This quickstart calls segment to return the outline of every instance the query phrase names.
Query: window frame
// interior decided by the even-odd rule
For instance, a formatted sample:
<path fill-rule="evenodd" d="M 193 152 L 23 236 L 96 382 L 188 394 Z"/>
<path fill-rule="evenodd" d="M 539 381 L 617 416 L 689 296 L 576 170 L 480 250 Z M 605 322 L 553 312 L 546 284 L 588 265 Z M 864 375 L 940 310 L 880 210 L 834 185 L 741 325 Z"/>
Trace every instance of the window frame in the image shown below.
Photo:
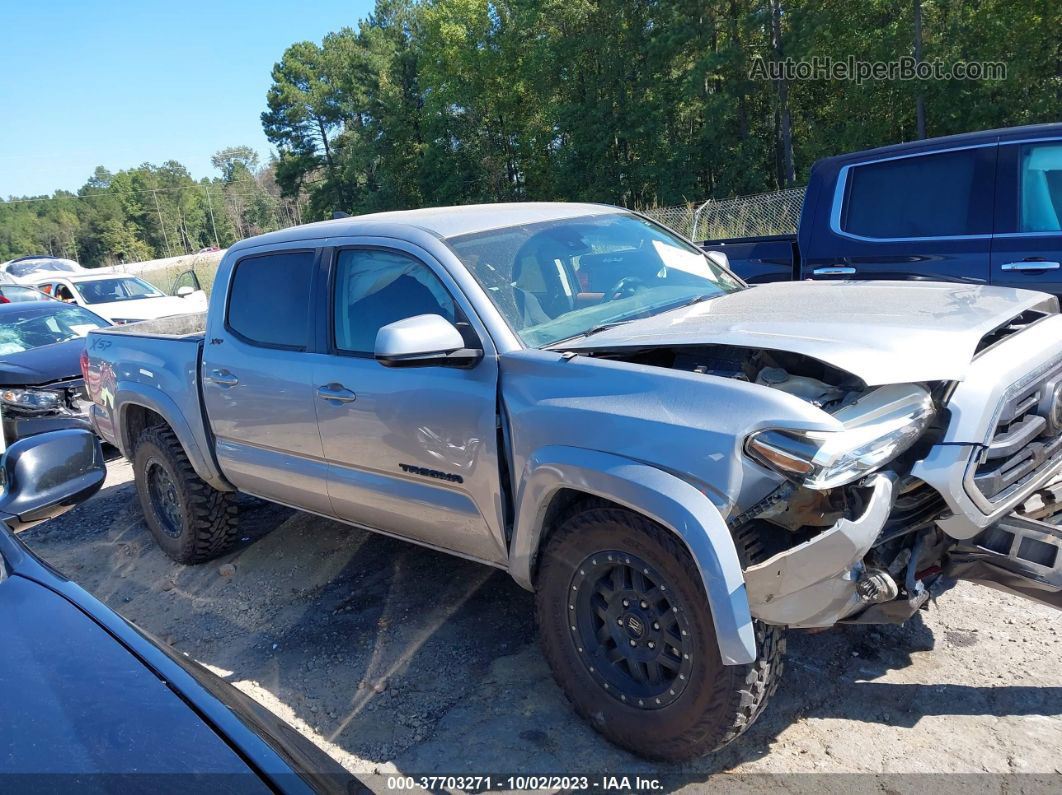
<path fill-rule="evenodd" d="M 984 233 L 957 235 L 913 236 L 889 237 L 872 237 L 844 230 L 842 223 L 849 205 L 852 180 L 850 176 L 853 170 L 865 166 L 874 165 L 885 162 L 937 155 L 960 151 L 983 149 L 991 147 L 998 149 L 1000 142 L 994 140 L 990 142 L 937 149 L 855 162 L 844 165 L 838 172 L 830 213 L 829 228 L 833 234 L 844 238 L 866 242 L 884 243 L 931 241 L 968 240 L 992 239 L 994 232 L 994 212 L 989 215 L 992 230 Z M 993 183 L 993 196 L 995 183 L 998 179 L 995 161 L 989 170 Z"/>
<path fill-rule="evenodd" d="M 311 246 L 303 246 L 295 248 L 280 248 L 250 253 L 237 259 L 230 268 L 226 291 L 223 327 L 227 333 L 247 345 L 258 348 L 302 352 L 313 352 L 315 346 L 314 303 L 316 276 L 321 255 L 321 249 Z M 249 260 L 288 254 L 311 254 L 307 295 L 306 337 L 303 345 L 290 345 L 264 342 L 252 339 L 233 328 L 230 322 L 230 314 L 237 272 L 241 265 Z"/>
<path fill-rule="evenodd" d="M 375 351 L 359 352 L 342 349 L 337 346 L 335 338 L 335 283 L 337 276 L 339 255 L 346 251 L 378 251 L 407 257 L 426 268 L 434 275 L 453 301 L 457 315 L 454 322 L 466 322 L 485 355 L 489 353 L 484 344 L 484 335 L 478 327 L 482 325 L 475 317 L 473 309 L 456 284 L 443 268 L 434 266 L 425 257 L 400 247 L 370 243 L 336 245 L 325 250 L 321 256 L 322 284 L 327 299 L 322 303 L 327 308 L 317 326 L 317 348 L 329 355 L 366 360 L 375 360 Z"/>

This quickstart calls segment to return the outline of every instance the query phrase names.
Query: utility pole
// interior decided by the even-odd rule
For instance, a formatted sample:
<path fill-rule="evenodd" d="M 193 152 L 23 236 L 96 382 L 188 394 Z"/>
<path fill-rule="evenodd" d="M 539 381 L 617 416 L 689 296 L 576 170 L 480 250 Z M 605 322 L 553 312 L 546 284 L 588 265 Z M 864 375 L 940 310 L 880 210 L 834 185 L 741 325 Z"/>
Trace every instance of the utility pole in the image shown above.
<path fill-rule="evenodd" d="M 172 256 L 172 252 L 168 241 L 168 237 L 161 212 L 156 189 L 151 189 L 159 218 L 160 224 L 163 234 L 167 252 L 167 256 Z"/>
<path fill-rule="evenodd" d="M 212 207 L 212 203 L 208 187 L 204 185 L 203 188 L 204 193 L 207 199 L 209 215 L 211 220 L 212 228 L 216 246 L 220 247 L 220 243 L 218 237 L 214 215 Z"/>

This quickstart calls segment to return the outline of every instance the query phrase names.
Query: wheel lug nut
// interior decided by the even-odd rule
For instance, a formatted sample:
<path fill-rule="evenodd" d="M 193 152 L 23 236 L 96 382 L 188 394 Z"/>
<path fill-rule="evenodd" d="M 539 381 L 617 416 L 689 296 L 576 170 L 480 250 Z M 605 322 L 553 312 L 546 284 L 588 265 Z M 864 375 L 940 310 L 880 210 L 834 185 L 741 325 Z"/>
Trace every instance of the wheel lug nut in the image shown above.
<path fill-rule="evenodd" d="M 629 642 L 630 646 L 635 647 L 637 646 L 636 640 L 632 639 Z"/>
<path fill-rule="evenodd" d="M 652 626 L 654 630 L 659 630 L 660 628 L 660 626 L 658 622 L 654 622 Z"/>
<path fill-rule="evenodd" d="M 655 647 L 655 642 L 651 641 L 650 640 L 647 644 L 647 645 L 649 649 L 654 649 Z"/>
<path fill-rule="evenodd" d="M 622 602 L 623 607 L 629 607 L 630 603 L 628 599 L 623 599 Z"/>
<path fill-rule="evenodd" d="M 648 604 L 644 599 L 640 603 L 640 607 L 643 609 L 647 609 L 649 605 Z"/>
<path fill-rule="evenodd" d="M 617 624 L 621 626 L 623 625 L 623 621 L 622 618 L 617 618 Z"/>

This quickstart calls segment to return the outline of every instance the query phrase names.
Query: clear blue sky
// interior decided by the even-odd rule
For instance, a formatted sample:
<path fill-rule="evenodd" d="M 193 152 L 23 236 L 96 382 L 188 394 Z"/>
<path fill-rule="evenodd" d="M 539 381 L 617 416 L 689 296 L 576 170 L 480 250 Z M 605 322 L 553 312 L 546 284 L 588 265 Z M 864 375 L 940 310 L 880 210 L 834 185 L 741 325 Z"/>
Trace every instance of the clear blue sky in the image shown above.
<path fill-rule="evenodd" d="M 270 148 L 259 123 L 273 66 L 288 45 L 304 39 L 319 42 L 327 32 L 354 25 L 372 11 L 372 0 L 316 0 L 306 3 L 278 0 L 239 2 L 196 0 L 127 0 L 10 0 L 0 12 L 0 197 L 42 195 L 58 189 L 77 190 L 100 164 L 114 171 L 148 162 L 180 161 L 196 179 L 215 174 L 209 156 L 227 145 L 250 145 L 266 160 Z"/>

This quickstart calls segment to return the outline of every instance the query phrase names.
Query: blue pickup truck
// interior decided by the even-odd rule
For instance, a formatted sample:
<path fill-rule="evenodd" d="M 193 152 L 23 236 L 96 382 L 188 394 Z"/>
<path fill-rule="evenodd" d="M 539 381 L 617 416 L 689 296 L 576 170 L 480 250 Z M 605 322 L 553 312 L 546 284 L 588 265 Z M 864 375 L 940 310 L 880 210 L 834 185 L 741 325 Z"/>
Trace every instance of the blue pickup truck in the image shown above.
<path fill-rule="evenodd" d="M 797 234 L 703 241 L 703 248 L 727 253 L 733 271 L 750 283 L 807 279 L 923 279 L 982 283 L 1062 294 L 1062 122 L 964 134 L 907 143 L 823 159 L 813 165 Z"/>

